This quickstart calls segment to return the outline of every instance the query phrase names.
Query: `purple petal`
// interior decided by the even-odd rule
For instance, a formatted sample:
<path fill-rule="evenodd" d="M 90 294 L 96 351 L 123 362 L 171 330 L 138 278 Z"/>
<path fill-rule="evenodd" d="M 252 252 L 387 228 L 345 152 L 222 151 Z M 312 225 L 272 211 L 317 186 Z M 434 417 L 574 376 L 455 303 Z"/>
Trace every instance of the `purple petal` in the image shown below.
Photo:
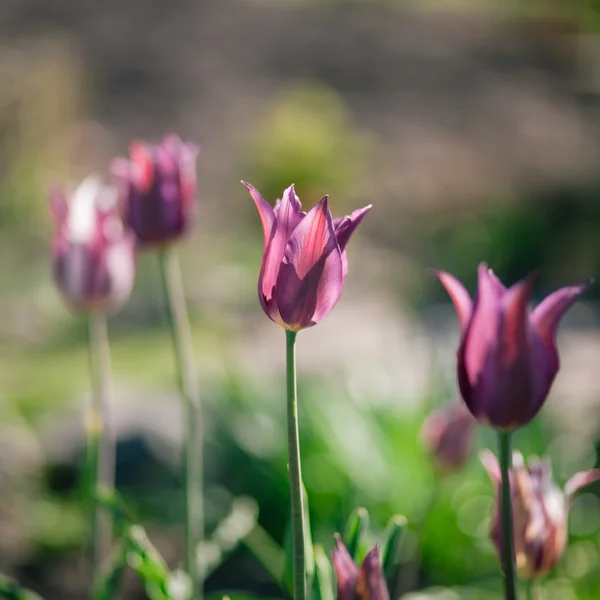
<path fill-rule="evenodd" d="M 331 310 L 340 297 L 343 286 L 343 271 L 342 258 L 325 196 L 307 215 L 293 232 L 285 250 L 284 263 L 281 267 L 276 284 L 276 292 L 277 306 L 282 319 L 290 329 L 299 330 L 316 324 Z"/>
<path fill-rule="evenodd" d="M 383 575 L 377 546 L 368 552 L 361 567 L 359 575 L 359 582 L 357 587 L 357 591 L 365 590 L 366 594 L 359 596 L 368 600 L 389 600 L 389 596 L 386 583 Z"/>
<path fill-rule="evenodd" d="M 344 251 L 351 236 L 363 219 L 366 214 L 372 209 L 372 205 L 367 206 L 353 211 L 351 215 L 347 216 L 340 220 L 335 219 L 338 223 L 333 223 L 339 246 L 340 246 L 341 251 Z"/>
<path fill-rule="evenodd" d="M 259 298 L 264 310 L 273 320 L 277 320 L 278 314 L 277 306 L 274 301 L 275 287 L 284 256 L 286 246 L 291 235 L 303 218 L 302 214 L 299 210 L 299 202 L 296 198 L 293 185 L 283 192 L 284 193 L 275 215 L 275 221 L 270 240 L 265 250 L 259 277 Z"/>
<path fill-rule="evenodd" d="M 251 184 L 242 181 L 241 183 L 246 187 L 254 202 L 259 213 L 264 233 L 264 249 L 266 249 L 271 238 L 271 235 L 275 221 L 275 215 L 271 206 Z"/>
<path fill-rule="evenodd" d="M 564 490 L 565 494 L 570 498 L 581 489 L 599 480 L 600 480 L 600 469 L 595 469 L 584 472 L 581 472 L 573 476 L 566 484 Z"/>
<path fill-rule="evenodd" d="M 337 596 L 338 600 L 354 600 L 355 596 L 355 591 L 359 569 L 353 562 L 351 557 L 343 543 L 339 534 L 335 534 L 335 541 L 336 545 L 332 553 L 332 562 L 336 574 L 338 594 Z"/>
<path fill-rule="evenodd" d="M 333 224 L 342 255 L 343 267 L 343 275 L 346 276 L 348 271 L 347 261 L 345 249 L 352 234 L 358 226 L 364 217 L 371 209 L 373 205 L 369 205 L 363 208 L 355 210 L 352 214 L 341 219 L 334 219 Z"/>
<path fill-rule="evenodd" d="M 276 203 L 274 211 L 277 219 L 281 218 L 280 217 L 279 212 L 282 208 L 282 206 L 286 200 L 289 204 L 287 210 L 291 209 L 297 214 L 303 216 L 307 215 L 302 210 L 301 202 L 295 192 L 295 188 L 294 184 L 293 184 L 284 190 L 281 200 Z"/>
<path fill-rule="evenodd" d="M 574 302 L 587 288 L 591 284 L 591 280 L 578 285 L 562 288 L 547 296 L 531 313 L 530 318 L 532 323 L 539 333 L 546 346 L 553 347 L 557 329 L 560 321 L 563 315 Z"/>
<path fill-rule="evenodd" d="M 490 278 L 486 265 L 480 265 L 478 272 L 478 290 L 472 311 L 472 315 L 467 328 L 463 334 L 463 342 L 459 350 L 459 382 L 462 395 L 467 406 L 474 416 L 479 419 L 488 414 L 482 401 L 493 405 L 496 397 L 495 389 L 496 383 L 496 365 L 502 327 L 502 302 L 501 295 L 494 281 Z"/>
<path fill-rule="evenodd" d="M 459 280 L 449 273 L 444 271 L 434 269 L 432 272 L 440 281 L 448 293 L 455 307 L 458 316 L 461 332 L 464 332 L 471 317 L 472 309 L 472 301 L 470 295 Z"/>

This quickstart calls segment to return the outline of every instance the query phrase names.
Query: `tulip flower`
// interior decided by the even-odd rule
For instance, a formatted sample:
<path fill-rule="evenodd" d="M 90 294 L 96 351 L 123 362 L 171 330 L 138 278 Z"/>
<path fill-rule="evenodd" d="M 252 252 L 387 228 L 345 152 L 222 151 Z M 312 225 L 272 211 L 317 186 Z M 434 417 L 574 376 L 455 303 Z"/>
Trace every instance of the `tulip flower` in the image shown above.
<path fill-rule="evenodd" d="M 532 460 L 526 465 L 521 454 L 516 451 L 513 455 L 513 466 L 510 472 L 511 490 L 511 499 L 514 521 L 514 542 L 516 565 L 520 576 L 525 579 L 530 579 L 542 577 L 551 571 L 563 555 L 567 541 L 568 514 L 570 501 L 574 494 L 584 487 L 600 479 L 600 470 L 596 469 L 580 473 L 571 478 L 562 490 L 553 482 L 549 460 Z M 481 453 L 482 462 L 495 486 L 497 498 L 492 521 L 491 538 L 500 556 L 502 552 L 502 532 L 499 507 L 500 473 L 499 465 L 494 455 L 488 451 Z"/>
<path fill-rule="evenodd" d="M 368 552 L 360 568 L 354 563 L 340 536 L 336 534 L 336 546 L 332 554 L 332 559 L 337 580 L 337 600 L 390 600 L 380 561 L 378 549 L 375 547 Z"/>
<path fill-rule="evenodd" d="M 340 297 L 348 269 L 346 254 L 346 247 L 350 237 L 371 207 L 367 206 L 343 218 L 333 219 L 328 206 L 328 196 L 323 197 L 308 213 L 303 212 L 293 185 L 285 190 L 281 199 L 273 208 L 252 185 L 242 182 L 247 188 L 257 207 L 264 231 L 264 251 L 258 285 L 260 303 L 267 316 L 289 331 L 297 331 L 316 325 L 330 312 Z"/>
<path fill-rule="evenodd" d="M 50 193 L 51 210 L 56 228 L 52 244 L 53 272 L 56 283 L 65 299 L 75 310 L 84 312 L 97 311 L 103 312 L 116 309 L 129 297 L 133 284 L 135 273 L 134 238 L 123 225 L 118 213 L 114 191 L 102 185 L 99 179 L 89 176 L 72 194 L 57 188 Z"/>
<path fill-rule="evenodd" d="M 548 394 L 559 367 L 559 358 L 555 340 L 560 319 L 575 300 L 586 288 L 588 283 L 563 288 L 551 294 L 530 313 L 528 307 L 532 286 L 532 277 L 527 278 L 509 288 L 505 287 L 484 263 L 478 268 L 478 288 L 474 303 L 460 282 L 450 274 L 442 271 L 435 272 L 453 300 L 460 321 L 461 339 L 457 356 L 458 381 L 462 397 L 470 412 L 481 422 L 503 431 L 509 431 L 529 423 L 541 408 Z"/>
<path fill-rule="evenodd" d="M 449 473 L 459 470 L 468 460 L 476 421 L 462 403 L 457 400 L 432 412 L 425 421 L 421 430 L 421 441 L 431 456 L 439 471 Z"/>
<path fill-rule="evenodd" d="M 111 170 L 117 182 L 124 221 L 134 232 L 140 245 L 144 247 L 163 247 L 180 238 L 190 229 L 196 218 L 196 181 L 195 162 L 198 149 L 192 144 L 183 142 L 175 135 L 165 136 L 161 144 L 154 146 L 139 141 L 132 144 L 130 151 L 130 160 L 119 158 L 112 162 Z"/>

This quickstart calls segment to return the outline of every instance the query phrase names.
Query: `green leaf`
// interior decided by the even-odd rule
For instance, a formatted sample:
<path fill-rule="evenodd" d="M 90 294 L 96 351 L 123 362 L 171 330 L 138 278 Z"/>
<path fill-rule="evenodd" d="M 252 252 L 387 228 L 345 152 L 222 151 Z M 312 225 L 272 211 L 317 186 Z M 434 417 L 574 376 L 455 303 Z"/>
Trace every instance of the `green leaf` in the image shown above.
<path fill-rule="evenodd" d="M 328 557 L 323 549 L 320 545 L 314 545 L 315 569 L 315 574 L 313 582 L 313 600 L 335 600 L 334 592 L 333 575 L 332 567 Z"/>
<path fill-rule="evenodd" d="M 116 592 L 121 581 L 124 569 L 127 566 L 128 552 L 127 548 L 123 543 L 115 548 L 111 556 L 109 567 L 107 571 L 97 580 L 94 586 L 92 596 L 94 600 L 110 600 Z"/>
<path fill-rule="evenodd" d="M 41 596 L 29 590 L 22 588 L 12 579 L 3 575 L 0 575 L 0 597 L 9 600 L 42 600 Z"/>
<path fill-rule="evenodd" d="M 401 515 L 394 515 L 389 521 L 384 534 L 384 541 L 381 562 L 388 589 L 393 589 L 401 558 L 401 551 L 407 529 L 407 521 L 405 517 Z"/>
<path fill-rule="evenodd" d="M 366 552 L 366 536 L 368 535 L 369 523 L 369 514 L 366 508 L 361 507 L 355 510 L 349 518 L 347 522 L 343 537 L 344 543 L 350 555 L 355 562 L 360 563 Z"/>

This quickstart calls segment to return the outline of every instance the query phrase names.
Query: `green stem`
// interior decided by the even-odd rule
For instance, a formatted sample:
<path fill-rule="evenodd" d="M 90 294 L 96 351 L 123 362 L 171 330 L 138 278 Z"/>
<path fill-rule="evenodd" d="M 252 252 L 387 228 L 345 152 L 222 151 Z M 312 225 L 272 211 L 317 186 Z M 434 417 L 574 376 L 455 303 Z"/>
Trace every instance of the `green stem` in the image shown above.
<path fill-rule="evenodd" d="M 185 565 L 191 584 L 190 597 L 194 600 L 201 600 L 203 593 L 203 575 L 197 556 L 198 547 L 203 537 L 203 445 L 200 397 L 192 343 L 192 339 L 180 267 L 177 254 L 166 250 L 159 253 L 159 262 L 162 283 L 166 300 L 168 317 L 176 358 L 179 386 L 184 402 L 184 470 L 186 538 L 185 543 Z"/>
<path fill-rule="evenodd" d="M 498 431 L 499 460 L 501 472 L 501 513 L 502 535 L 502 556 L 505 580 L 505 594 L 506 600 L 516 600 L 517 598 L 514 556 L 514 546 L 511 497 L 509 473 L 512 464 L 511 443 L 511 432 Z"/>
<path fill-rule="evenodd" d="M 99 578 L 103 561 L 109 556 L 112 543 L 112 520 L 110 514 L 99 507 L 95 499 L 95 491 L 100 485 L 112 488 L 114 484 L 115 460 L 115 439 L 111 415 L 110 353 L 109 347 L 106 315 L 99 313 L 91 313 L 88 317 L 88 339 L 92 388 L 92 402 L 86 418 L 88 491 L 90 498 L 92 527 L 93 531 L 92 552 L 92 562 L 94 581 Z"/>
<path fill-rule="evenodd" d="M 293 578 L 294 600 L 305 600 L 307 596 L 306 583 L 305 548 L 305 532 L 303 498 L 298 419 L 295 344 L 297 332 L 286 330 L 286 360 L 287 396 L 288 453 L 290 482 L 293 560 Z"/>

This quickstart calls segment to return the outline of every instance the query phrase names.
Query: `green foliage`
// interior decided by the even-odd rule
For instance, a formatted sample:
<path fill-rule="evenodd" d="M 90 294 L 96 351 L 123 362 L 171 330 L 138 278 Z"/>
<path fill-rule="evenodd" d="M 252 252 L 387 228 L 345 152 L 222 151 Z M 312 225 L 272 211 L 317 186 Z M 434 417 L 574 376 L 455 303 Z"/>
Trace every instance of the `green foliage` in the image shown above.
<path fill-rule="evenodd" d="M 360 507 L 352 513 L 347 522 L 343 537 L 343 541 L 350 555 L 355 562 L 361 563 L 368 549 L 369 513 L 364 507 Z"/>
<path fill-rule="evenodd" d="M 397 576 L 401 560 L 401 554 L 407 530 L 407 522 L 406 518 L 400 515 L 394 515 L 388 523 L 384 535 L 383 549 L 381 559 L 382 567 L 388 588 L 390 590 L 394 589 Z"/>
<path fill-rule="evenodd" d="M 350 206 L 349 198 L 355 198 L 365 167 L 365 160 L 369 155 L 371 141 L 364 133 L 356 131 L 349 113 L 342 100 L 334 90 L 319 84 L 299 84 L 282 92 L 267 109 L 265 121 L 258 126 L 258 132 L 249 145 L 247 162 L 252 176 L 250 180 L 269 201 L 281 196 L 282 191 L 292 183 L 296 184 L 296 191 L 299 197 L 312 205 L 326 193 L 335 194 L 336 206 Z"/>
<path fill-rule="evenodd" d="M 0 574 L 0 598 L 3 598 L 7 600 L 43 600 L 39 595 L 29 590 L 27 590 L 21 587 L 13 580 Z"/>
<path fill-rule="evenodd" d="M 313 583 L 313 600 L 334 600 L 333 568 L 330 561 L 322 547 L 319 545 L 314 545 L 315 563 L 315 575 Z"/>

